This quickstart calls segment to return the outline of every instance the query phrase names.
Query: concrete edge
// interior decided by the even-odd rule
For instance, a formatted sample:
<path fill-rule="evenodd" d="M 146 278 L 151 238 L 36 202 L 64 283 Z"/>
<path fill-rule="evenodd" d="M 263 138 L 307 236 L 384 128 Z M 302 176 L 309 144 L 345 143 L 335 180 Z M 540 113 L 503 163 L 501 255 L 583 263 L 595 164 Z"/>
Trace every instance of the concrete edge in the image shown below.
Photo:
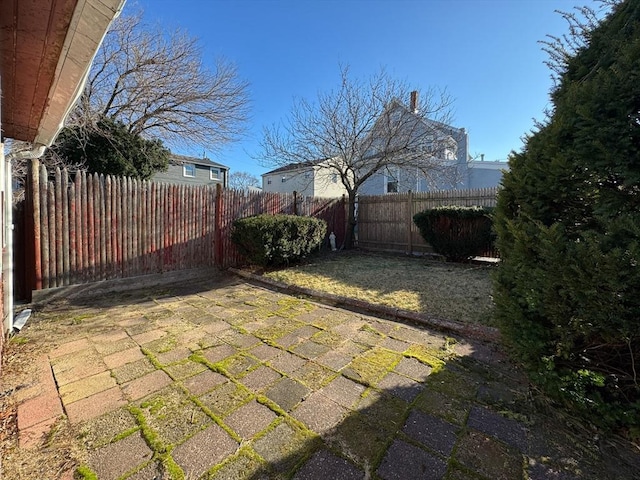
<path fill-rule="evenodd" d="M 325 304 L 370 313 L 425 325 L 443 332 L 455 334 L 468 338 L 494 343 L 500 343 L 500 333 L 497 328 L 480 325 L 469 325 L 454 321 L 442 319 L 416 312 L 373 304 L 363 301 L 317 291 L 302 287 L 290 285 L 263 277 L 241 269 L 229 268 L 229 271 L 241 277 L 280 291 L 305 295 Z"/>

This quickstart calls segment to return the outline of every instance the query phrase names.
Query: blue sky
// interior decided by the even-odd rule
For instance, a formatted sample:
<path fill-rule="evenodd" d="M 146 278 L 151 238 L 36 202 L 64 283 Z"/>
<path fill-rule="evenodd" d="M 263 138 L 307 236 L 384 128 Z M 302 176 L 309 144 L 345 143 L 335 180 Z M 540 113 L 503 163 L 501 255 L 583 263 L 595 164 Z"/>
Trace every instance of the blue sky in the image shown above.
<path fill-rule="evenodd" d="M 355 76 L 366 79 L 384 67 L 392 76 L 405 81 L 414 89 L 424 91 L 431 87 L 445 88 L 454 99 L 453 125 L 468 129 L 471 155 L 484 154 L 485 160 L 505 160 L 511 150 L 521 150 L 523 136 L 533 128 L 535 118 L 542 121 L 552 83 L 540 42 L 548 35 L 561 35 L 567 31 L 567 24 L 555 10 L 571 11 L 574 6 L 598 6 L 592 0 L 184 0 L 128 0 L 124 14 L 142 10 L 145 22 L 161 24 L 166 30 L 181 29 L 200 40 L 205 64 L 221 56 L 236 64 L 241 77 L 249 83 L 252 116 L 243 140 L 210 157 L 236 171 L 247 171 L 257 176 L 269 170 L 252 158 L 257 152 L 263 126 L 277 123 L 287 115 L 296 97 L 315 99 L 318 93 L 338 86 L 340 65 L 348 65 Z"/>

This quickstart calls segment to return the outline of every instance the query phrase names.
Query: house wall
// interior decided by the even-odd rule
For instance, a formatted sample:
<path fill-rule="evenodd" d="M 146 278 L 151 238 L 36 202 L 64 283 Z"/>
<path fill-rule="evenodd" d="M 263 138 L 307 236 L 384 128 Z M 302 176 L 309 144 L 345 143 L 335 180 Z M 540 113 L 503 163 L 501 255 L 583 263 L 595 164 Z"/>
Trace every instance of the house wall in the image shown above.
<path fill-rule="evenodd" d="M 499 186 L 502 179 L 503 171 L 508 169 L 508 162 L 479 162 L 470 162 L 468 170 L 468 188 L 483 188 Z"/>
<path fill-rule="evenodd" d="M 310 168 L 301 170 L 282 171 L 267 175 L 263 175 L 263 192 L 280 193 L 284 193 L 291 194 L 295 191 L 304 196 L 320 196 L 315 192 L 314 171 Z"/>
<path fill-rule="evenodd" d="M 341 197 L 342 195 L 346 195 L 346 190 L 340 179 L 338 174 L 325 170 L 320 169 L 315 172 L 314 179 L 314 197 L 331 198 Z"/>
<path fill-rule="evenodd" d="M 427 180 L 423 177 L 418 181 L 418 175 L 414 168 L 403 169 L 392 166 L 375 174 L 366 181 L 359 190 L 360 195 L 379 195 L 386 194 L 388 177 L 392 176 L 398 179 L 397 193 L 416 192 L 470 188 L 468 182 L 467 160 L 469 155 L 468 134 L 464 128 L 457 128 L 441 124 L 437 124 L 436 128 L 441 129 L 442 136 L 450 136 L 456 143 L 456 158 L 445 162 L 448 172 Z M 431 133 L 424 128 L 416 135 L 427 135 Z"/>
<path fill-rule="evenodd" d="M 181 165 L 170 164 L 166 172 L 157 172 L 152 178 L 153 182 L 158 182 L 174 184 L 195 185 L 215 185 L 219 183 L 226 187 L 226 183 L 227 169 L 218 167 L 212 164 L 212 167 L 220 169 L 220 178 L 216 180 L 210 180 L 210 167 L 201 165 L 195 165 L 195 177 L 186 177 L 183 173 L 183 166 Z"/>

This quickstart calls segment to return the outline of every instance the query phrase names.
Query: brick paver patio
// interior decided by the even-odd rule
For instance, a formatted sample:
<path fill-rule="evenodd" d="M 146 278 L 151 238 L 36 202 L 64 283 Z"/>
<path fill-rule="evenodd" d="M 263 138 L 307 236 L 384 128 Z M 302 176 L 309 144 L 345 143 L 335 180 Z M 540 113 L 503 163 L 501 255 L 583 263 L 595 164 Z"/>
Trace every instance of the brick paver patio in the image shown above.
<path fill-rule="evenodd" d="M 527 385 L 513 367 L 491 346 L 460 338 L 454 341 L 427 329 L 337 309 L 254 286 L 236 278 L 222 277 L 207 281 L 82 297 L 59 301 L 35 314 L 21 335 L 39 342 L 45 353 L 35 360 L 31 394 L 18 400 L 19 450 L 42 451 L 53 423 L 76 433 L 80 454 L 75 464 L 59 473 L 69 479 L 76 468 L 94 473 L 100 480 L 133 479 L 257 479 L 261 478 L 330 479 L 558 479 L 591 478 L 585 459 L 569 447 L 520 409 L 526 402 Z M 5 375 L 10 377 L 12 365 L 8 362 Z"/>

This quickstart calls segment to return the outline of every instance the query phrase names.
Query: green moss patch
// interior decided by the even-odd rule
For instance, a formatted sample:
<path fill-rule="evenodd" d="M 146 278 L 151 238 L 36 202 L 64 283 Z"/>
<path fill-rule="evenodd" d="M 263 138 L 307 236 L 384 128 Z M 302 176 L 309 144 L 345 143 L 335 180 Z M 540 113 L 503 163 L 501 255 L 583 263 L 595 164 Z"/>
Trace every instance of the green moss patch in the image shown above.
<path fill-rule="evenodd" d="M 143 415 L 146 428 L 153 430 L 159 440 L 165 445 L 172 445 L 195 433 L 203 428 L 212 420 L 180 390 L 169 386 L 140 404 L 138 419 Z"/>
<path fill-rule="evenodd" d="M 433 370 L 432 375 L 436 373 L 444 367 L 445 363 L 441 357 L 446 354 L 444 351 L 432 348 L 426 347 L 422 345 L 412 344 L 404 353 L 405 356 L 415 358 L 425 364 L 430 366 Z"/>

